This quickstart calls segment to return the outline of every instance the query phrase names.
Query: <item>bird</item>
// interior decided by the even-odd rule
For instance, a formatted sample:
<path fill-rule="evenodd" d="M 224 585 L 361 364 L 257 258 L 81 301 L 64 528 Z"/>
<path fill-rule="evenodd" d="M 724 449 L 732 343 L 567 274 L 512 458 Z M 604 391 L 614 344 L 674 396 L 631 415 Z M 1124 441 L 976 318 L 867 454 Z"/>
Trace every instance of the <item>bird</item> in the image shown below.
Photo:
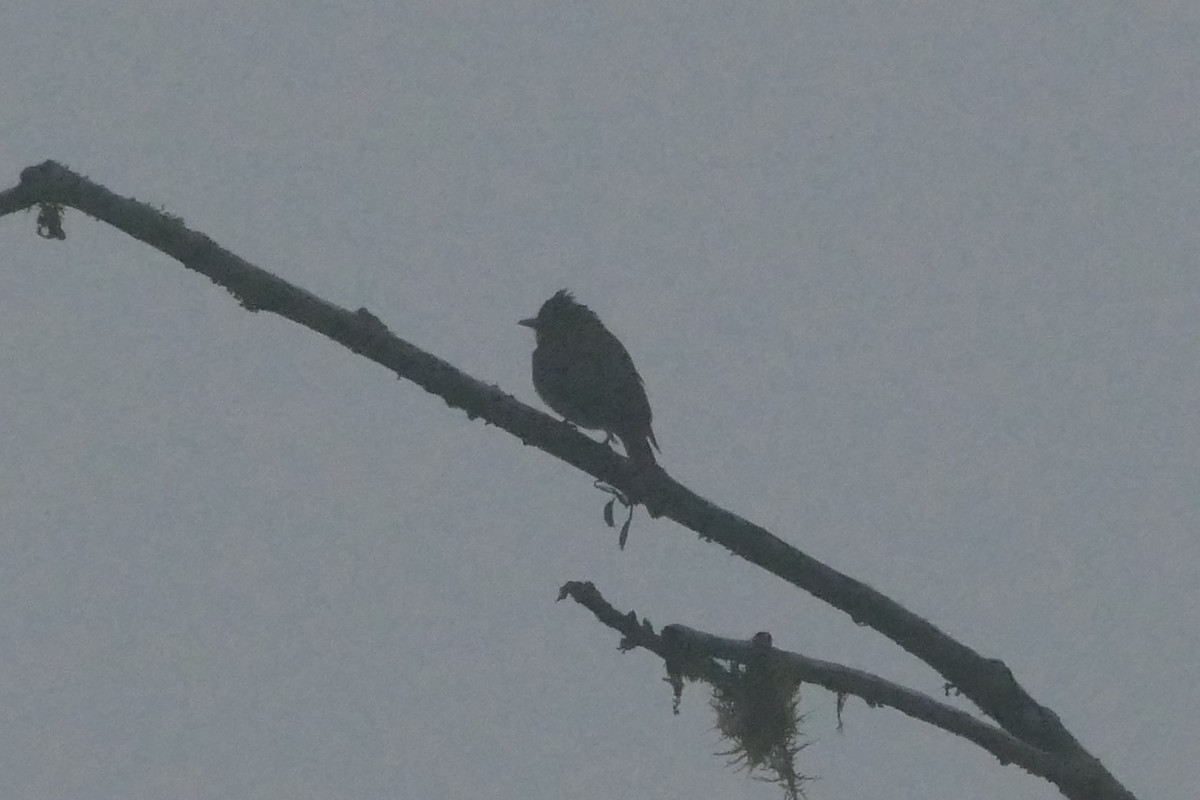
<path fill-rule="evenodd" d="M 521 320 L 517 323 L 534 330 L 536 343 L 532 356 L 532 378 L 535 390 L 544 402 L 568 422 L 583 428 L 602 431 L 619 439 L 634 467 L 641 468 L 657 465 L 653 451 L 659 449 L 651 426 L 652 414 L 642 379 L 625 347 L 590 308 L 578 302 L 568 290 L 562 289 L 544 302 L 535 317 Z"/>

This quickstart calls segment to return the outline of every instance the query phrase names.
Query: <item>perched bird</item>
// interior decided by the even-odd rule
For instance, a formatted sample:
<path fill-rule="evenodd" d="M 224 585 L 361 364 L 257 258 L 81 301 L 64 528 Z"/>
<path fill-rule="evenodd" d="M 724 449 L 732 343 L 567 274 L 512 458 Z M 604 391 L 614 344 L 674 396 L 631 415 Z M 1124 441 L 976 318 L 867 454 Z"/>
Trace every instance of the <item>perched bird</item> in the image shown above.
<path fill-rule="evenodd" d="M 535 331 L 536 346 L 532 356 L 532 377 L 535 389 L 546 404 L 569 422 L 584 428 L 603 431 L 620 439 L 629 458 L 639 467 L 656 464 L 651 447 L 659 449 L 651 427 L 651 410 L 642 381 L 627 350 L 588 307 L 577 302 L 567 290 L 561 290 L 544 303 L 536 316 L 518 323 Z"/>

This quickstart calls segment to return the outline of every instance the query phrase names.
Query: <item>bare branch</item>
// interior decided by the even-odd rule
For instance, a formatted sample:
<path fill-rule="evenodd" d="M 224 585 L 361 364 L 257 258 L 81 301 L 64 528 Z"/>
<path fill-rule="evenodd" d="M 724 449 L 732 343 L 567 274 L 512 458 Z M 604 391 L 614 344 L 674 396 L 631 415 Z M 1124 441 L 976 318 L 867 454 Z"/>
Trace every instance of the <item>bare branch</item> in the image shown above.
<path fill-rule="evenodd" d="M 247 310 L 273 312 L 318 332 L 443 398 L 449 405 L 503 429 L 646 504 L 653 515 L 668 517 L 847 613 L 858 624 L 871 627 L 927 663 L 1010 734 L 1029 745 L 1090 767 L 1080 773 L 1088 794 L 1069 792 L 1070 797 L 1133 798 L 1065 728 L 1055 714 L 1031 698 L 1000 660 L 986 658 L 872 588 L 816 561 L 762 528 L 707 501 L 660 470 L 637 472 L 611 449 L 395 336 L 375 315 L 363 308 L 353 312 L 336 306 L 249 263 L 189 228 L 178 218 L 129 198 L 121 197 L 50 160 L 22 171 L 20 185 L 0 194 L 0 215 L 38 204 L 57 204 L 76 208 L 156 248 L 229 290 Z"/>

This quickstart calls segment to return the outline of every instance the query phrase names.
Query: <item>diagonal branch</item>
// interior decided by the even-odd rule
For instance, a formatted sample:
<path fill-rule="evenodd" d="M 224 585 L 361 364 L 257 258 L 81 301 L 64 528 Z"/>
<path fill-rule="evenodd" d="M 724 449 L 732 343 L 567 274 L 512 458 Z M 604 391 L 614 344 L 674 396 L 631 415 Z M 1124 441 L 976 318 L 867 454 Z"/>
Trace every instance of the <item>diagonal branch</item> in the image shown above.
<path fill-rule="evenodd" d="M 0 216 L 41 203 L 73 207 L 146 243 L 227 289 L 247 310 L 274 312 L 320 333 L 443 398 L 447 404 L 494 425 L 634 497 L 643 499 L 655 513 L 672 519 L 849 614 L 856 623 L 873 628 L 928 664 L 1011 735 L 1037 748 L 1092 764 L 1094 798 L 1125 798 L 1133 797 L 1067 731 L 1053 712 L 1037 703 L 1017 682 L 1003 662 L 984 657 L 870 587 L 807 556 L 757 525 L 714 505 L 662 472 L 635 473 L 624 458 L 569 426 L 464 373 L 444 361 L 395 336 L 375 315 L 363 308 L 353 312 L 326 301 L 246 261 L 184 225 L 180 219 L 115 193 L 50 160 L 22 171 L 20 185 L 0 193 Z"/>

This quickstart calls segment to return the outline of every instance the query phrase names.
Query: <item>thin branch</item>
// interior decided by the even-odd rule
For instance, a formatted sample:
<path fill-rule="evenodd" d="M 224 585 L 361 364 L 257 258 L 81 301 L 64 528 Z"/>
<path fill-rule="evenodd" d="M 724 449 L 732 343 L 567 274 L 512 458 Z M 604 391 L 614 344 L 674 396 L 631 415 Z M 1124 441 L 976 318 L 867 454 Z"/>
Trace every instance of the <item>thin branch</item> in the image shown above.
<path fill-rule="evenodd" d="M 869 672 L 771 647 L 772 669 L 779 670 L 801 683 L 818 685 L 839 695 L 856 695 L 872 707 L 886 706 L 965 739 L 994 755 L 1001 764 L 1014 764 L 1058 786 L 1067 797 L 1093 798 L 1089 784 L 1081 785 L 1081 772 L 1091 768 L 1089 762 L 1079 763 L 1068 757 L 1043 751 L 982 720 L 926 694 L 910 689 Z M 593 613 L 599 621 L 622 634 L 621 649 L 643 648 L 662 658 L 667 665 L 684 653 L 689 663 L 704 665 L 698 677 L 720 686 L 726 672 L 717 661 L 728 661 L 745 664 L 762 657 L 762 633 L 746 640 L 721 637 L 678 624 L 665 625 L 657 635 L 647 620 L 639 621 L 633 611 L 622 614 L 611 605 L 591 582 L 570 581 L 560 589 L 559 600 L 569 597 Z"/>

